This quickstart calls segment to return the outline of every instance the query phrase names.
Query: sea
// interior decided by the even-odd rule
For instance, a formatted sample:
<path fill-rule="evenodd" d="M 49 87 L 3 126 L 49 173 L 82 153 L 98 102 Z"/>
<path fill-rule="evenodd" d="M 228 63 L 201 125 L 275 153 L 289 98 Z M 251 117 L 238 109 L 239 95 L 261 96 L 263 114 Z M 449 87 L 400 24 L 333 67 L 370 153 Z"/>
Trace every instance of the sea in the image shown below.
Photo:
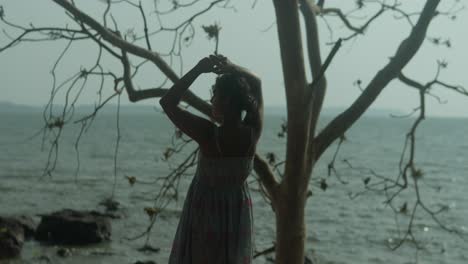
<path fill-rule="evenodd" d="M 165 153 L 174 140 L 174 127 L 160 110 L 151 108 L 141 111 L 128 111 L 121 109 L 118 116 L 115 106 L 97 115 L 90 126 L 81 135 L 79 144 L 75 144 L 81 130 L 81 124 L 72 122 L 87 115 L 89 111 L 78 111 L 64 128 L 58 143 L 58 156 L 55 170 L 49 175 L 44 175 L 52 138 L 43 134 L 44 120 L 40 109 L 0 111 L 0 215 L 30 215 L 38 222 L 41 215 L 65 208 L 103 211 L 102 201 L 112 197 L 120 204 L 117 214 L 121 217 L 112 221 L 112 238 L 110 242 L 84 247 L 68 247 L 72 255 L 65 258 L 57 256 L 59 246 L 44 244 L 32 240 L 25 243 L 20 257 L 4 263 L 44 263 L 91 264 L 130 263 L 152 260 L 159 264 L 167 262 L 186 192 L 194 173 L 194 168 L 188 170 L 181 178 L 177 200 L 167 205 L 158 215 L 150 235 L 137 239 L 133 239 L 146 230 L 151 221 L 143 208 L 154 206 L 156 196 L 162 185 L 156 179 L 167 175 L 197 147 L 191 142 L 181 151 L 165 160 Z M 386 201 L 390 194 L 380 190 L 370 190 L 382 177 L 396 179 L 406 137 L 416 117 L 393 117 L 388 114 L 365 115 L 347 133 L 333 164 L 336 171 L 329 174 L 329 167 L 338 146 L 335 142 L 317 163 L 309 186 L 312 194 L 308 199 L 306 210 L 307 234 L 306 255 L 316 263 L 328 264 L 351 263 L 431 263 L 468 264 L 468 118 L 447 118 L 427 117 L 416 132 L 415 165 L 421 172 L 417 180 L 420 200 L 426 208 L 439 212 L 435 219 L 419 205 L 412 217 L 417 195 L 411 176 L 408 187 L 393 200 L 393 209 Z M 275 224 L 273 211 L 260 192 L 253 174 L 248 179 L 253 200 L 255 252 L 270 248 L 275 240 Z M 283 112 L 266 112 L 264 130 L 256 152 L 263 156 L 274 152 L 278 163 L 284 159 L 285 138 L 278 135 L 285 120 Z M 272 263 L 273 254 L 266 254 L 255 258 L 253 263 Z M 411 234 L 398 249 L 393 249 L 406 233 L 411 222 Z M 323 114 L 320 123 L 320 129 L 333 118 L 333 114 Z M 160 251 L 139 251 L 147 243 Z M 126 177 L 135 177 L 138 181 L 132 186 Z"/>

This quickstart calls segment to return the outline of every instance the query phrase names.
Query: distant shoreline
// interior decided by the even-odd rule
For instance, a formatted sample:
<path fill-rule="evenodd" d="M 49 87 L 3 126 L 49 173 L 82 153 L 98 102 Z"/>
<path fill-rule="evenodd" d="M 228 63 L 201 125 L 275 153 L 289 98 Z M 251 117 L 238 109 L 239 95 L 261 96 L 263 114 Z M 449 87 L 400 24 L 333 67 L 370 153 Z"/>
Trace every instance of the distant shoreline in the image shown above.
<path fill-rule="evenodd" d="M 0 101 L 0 113 L 42 113 L 45 106 L 17 104 L 9 101 Z M 126 104 L 121 106 L 121 114 L 148 114 L 161 113 L 162 111 L 159 107 L 159 105 L 132 105 Z M 394 109 L 370 109 L 363 115 L 367 117 L 380 117 L 403 116 L 407 114 L 407 113 Z M 265 115 L 270 116 L 281 116 L 286 117 L 286 110 L 285 106 L 265 106 Z M 322 115 L 327 116 L 335 116 L 343 112 L 346 108 L 338 107 L 332 107 L 323 109 Z M 80 105 L 75 108 L 75 113 L 85 114 L 94 112 L 95 106 L 90 104 L 88 105 Z M 116 111 L 116 104 L 110 104 L 103 107 L 100 111 L 103 114 L 114 114 Z M 467 118 L 462 116 L 428 116 L 431 118 Z M 63 108 L 63 105 L 54 105 L 54 110 L 55 108 L 60 115 Z"/>

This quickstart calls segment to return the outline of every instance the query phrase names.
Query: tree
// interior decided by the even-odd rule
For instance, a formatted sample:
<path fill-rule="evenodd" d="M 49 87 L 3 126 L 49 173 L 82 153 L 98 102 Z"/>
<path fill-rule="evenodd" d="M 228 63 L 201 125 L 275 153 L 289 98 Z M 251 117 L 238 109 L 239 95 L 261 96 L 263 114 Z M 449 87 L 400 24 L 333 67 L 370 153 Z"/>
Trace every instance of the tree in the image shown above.
<path fill-rule="evenodd" d="M 420 106 L 416 111 L 419 115 L 407 137 L 407 143 L 402 154 L 400 173 L 397 179 L 383 178 L 379 185 L 375 185 L 369 189 L 387 191 L 387 203 L 392 203 L 394 198 L 409 187 L 417 193 L 418 199 L 412 210 L 413 217 L 418 207 L 430 214 L 433 219 L 448 231 L 456 231 L 441 225 L 436 212 L 427 207 L 419 196 L 418 176 L 421 172 L 414 162 L 416 128 L 425 117 L 425 98 L 431 95 L 431 88 L 435 86 L 443 87 L 464 95 L 468 93 L 462 86 L 448 84 L 439 80 L 439 72 L 447 66 L 444 62 L 439 62 L 436 77 L 424 84 L 404 75 L 404 68 L 415 56 L 426 39 L 437 44 L 451 45 L 449 41 L 427 37 L 427 31 L 432 21 L 438 16 L 456 16 L 457 9 L 453 8 L 446 12 L 438 9 L 441 0 L 426 0 L 420 12 L 410 13 L 400 8 L 399 1 L 356 0 L 356 10 L 360 11 L 368 6 L 378 7 L 376 12 L 358 27 L 350 15 L 339 8 L 329 8 L 326 1 L 298 0 L 273 0 L 276 18 L 287 106 L 286 143 L 286 155 L 278 178 L 269 163 L 257 153 L 254 168 L 276 215 L 276 263 L 304 263 L 304 244 L 306 240 L 305 209 L 309 188 L 315 166 L 324 152 L 337 140 L 341 143 L 347 130 L 362 116 L 390 82 L 398 80 L 420 92 Z M 164 11 L 155 6 L 157 16 L 200 5 L 204 9 L 189 14 L 186 19 L 172 27 L 160 25 L 156 30 L 150 30 L 142 3 L 124 0 L 120 1 L 105 0 L 107 7 L 100 20 L 83 12 L 74 1 L 51 0 L 63 8 L 76 25 L 72 26 L 47 27 L 21 26 L 9 22 L 2 7 L 0 17 L 5 26 L 20 33 L 0 48 L 1 53 L 24 41 L 51 40 L 65 40 L 69 43 L 85 40 L 97 43 L 100 54 L 93 68 L 82 70 L 63 84 L 69 86 L 61 115 L 53 115 L 51 110 L 55 94 L 63 85 L 53 85 L 51 99 L 45 110 L 46 128 L 55 131 L 55 138 L 50 149 L 46 173 L 53 171 L 57 157 L 58 141 L 62 128 L 70 121 L 81 87 L 73 98 L 68 96 L 79 81 L 83 81 L 83 88 L 88 77 L 95 75 L 113 80 L 113 92 L 109 97 L 101 99 L 92 114 L 75 122 L 82 123 L 82 131 L 88 127 L 96 114 L 106 103 L 121 96 L 125 90 L 130 102 L 136 102 L 150 98 L 162 97 L 166 80 L 157 88 L 138 90 L 134 87 L 134 77 L 139 68 L 147 62 L 153 63 L 170 82 L 178 81 L 179 76 L 167 61 L 175 56 L 180 57 L 183 44 L 192 40 L 194 35 L 194 21 L 200 16 L 217 6 L 232 7 L 228 0 L 216 0 L 206 4 L 200 0 L 184 3 L 177 1 L 168 1 L 169 8 Z M 381 15 L 391 11 L 399 18 L 406 20 L 412 29 L 385 66 L 364 86 L 360 80 L 356 84 L 362 88 L 362 93 L 347 109 L 337 116 L 319 132 L 317 127 L 327 87 L 326 69 L 341 44 L 363 34 Z M 336 16 L 350 32 L 348 36 L 335 41 L 335 48 L 323 63 L 317 17 Z M 133 32 L 120 33 L 116 19 L 112 16 L 111 8 L 117 4 L 125 4 L 140 11 L 144 26 L 141 37 Z M 175 188 L 174 182 L 185 169 L 193 164 L 194 151 L 174 172 L 166 178 L 167 183 L 160 194 L 166 193 Z M 153 49 L 154 38 L 167 33 L 173 34 L 172 47 L 164 60 L 163 54 Z M 188 91 L 183 100 L 189 105 L 207 116 L 211 115 L 210 104 Z M 123 73 L 105 72 L 100 64 L 104 53 L 121 62 Z M 219 30 L 217 24 L 203 28 L 217 43 Z M 133 66 L 127 54 L 142 58 L 142 62 Z M 412 235 L 411 222 L 405 236 L 399 245 Z M 301 28 L 301 15 L 305 25 L 305 43 Z M 306 80 L 308 67 L 313 82 Z M 304 42 L 308 53 L 307 61 L 304 58 Z M 168 149 L 168 156 L 181 148 Z M 179 147 L 185 146 L 189 141 L 184 141 Z M 69 44 L 58 59 L 68 50 Z M 333 170 L 333 160 L 329 167 Z M 27 38 L 35 34 L 36 38 Z M 103 88 L 103 80 L 99 94 Z"/>

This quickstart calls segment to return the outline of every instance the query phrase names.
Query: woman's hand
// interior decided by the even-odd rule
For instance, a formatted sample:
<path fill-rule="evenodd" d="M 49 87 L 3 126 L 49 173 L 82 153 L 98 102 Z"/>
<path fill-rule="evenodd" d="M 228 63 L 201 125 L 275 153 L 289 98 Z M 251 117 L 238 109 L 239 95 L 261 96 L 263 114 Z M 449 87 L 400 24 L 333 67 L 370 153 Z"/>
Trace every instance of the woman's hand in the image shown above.
<path fill-rule="evenodd" d="M 200 60 L 196 66 L 197 69 L 202 73 L 210 73 L 212 72 L 217 74 L 232 73 L 237 72 L 235 71 L 239 68 L 237 66 L 228 60 L 225 56 L 221 55 L 217 54 L 219 55 L 211 55 Z"/>
<path fill-rule="evenodd" d="M 256 99 L 252 96 L 250 84 L 247 80 L 249 76 L 245 70 L 230 61 L 223 55 L 218 54 L 216 55 L 210 55 L 209 58 L 215 63 L 215 68 L 213 72 L 217 74 L 232 73 L 238 73 L 242 77 L 244 77 L 247 85 L 239 87 L 243 100 L 241 104 L 249 111 L 257 109 L 258 103 Z"/>
<path fill-rule="evenodd" d="M 210 55 L 209 58 L 215 63 L 216 67 L 214 71 L 217 74 L 232 73 L 236 71 L 237 67 L 237 66 L 227 59 L 228 58 L 222 55 L 218 54 L 216 55 Z"/>
<path fill-rule="evenodd" d="M 211 57 L 206 57 L 200 60 L 196 66 L 196 67 L 201 73 L 205 73 L 216 72 L 217 66 L 218 68 L 217 64 L 216 60 L 215 60 L 210 56 Z"/>

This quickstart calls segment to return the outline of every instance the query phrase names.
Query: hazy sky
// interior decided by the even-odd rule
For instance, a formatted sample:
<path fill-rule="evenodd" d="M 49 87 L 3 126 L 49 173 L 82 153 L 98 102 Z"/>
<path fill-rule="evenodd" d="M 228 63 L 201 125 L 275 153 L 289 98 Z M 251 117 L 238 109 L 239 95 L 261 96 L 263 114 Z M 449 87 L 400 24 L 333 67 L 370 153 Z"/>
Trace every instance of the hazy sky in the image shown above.
<path fill-rule="evenodd" d="M 273 6 L 271 0 L 259 0 L 255 8 L 251 8 L 253 0 L 231 1 L 237 10 L 215 8 L 195 22 L 196 37 L 191 46 L 184 49 L 184 71 L 195 64 L 199 59 L 212 53 L 214 49 L 214 43 L 208 40 L 201 29 L 201 25 L 217 22 L 222 26 L 219 51 L 233 61 L 254 71 L 262 78 L 266 105 L 285 105 L 284 91 Z M 410 28 L 404 20 L 396 20 L 390 13 L 382 17 L 367 30 L 366 34 L 344 44 L 327 72 L 329 87 L 325 102 L 325 107 L 347 107 L 361 92 L 352 82 L 361 79 L 364 87 L 378 71 L 382 68 L 393 54 L 401 40 L 408 35 Z M 0 54 L 0 79 L 2 83 L 0 101 L 10 101 L 22 104 L 43 105 L 48 101 L 52 83 L 50 71 L 56 59 L 67 43 L 61 42 L 24 43 Z M 454 21 L 444 17 L 437 17 L 431 25 L 427 36 L 449 38 L 453 48 L 438 47 L 426 42 L 415 58 L 404 70 L 407 75 L 422 82 L 430 81 L 434 77 L 437 59 L 447 61 L 449 67 L 441 75 L 441 80 L 468 87 L 468 37 L 466 29 L 468 25 L 468 13 L 463 9 Z M 50 0 L 0 0 L 0 5 L 4 6 L 6 19 L 19 24 L 26 25 L 31 22 L 36 26 L 68 25 L 76 29 L 74 22 L 67 18 L 63 10 Z M 89 68 L 95 61 L 97 50 L 95 43 L 88 41 L 74 44 L 58 68 L 57 73 L 58 81 L 63 81 L 81 68 Z M 398 111 L 408 112 L 419 104 L 417 91 L 407 87 L 395 80 L 384 91 L 372 107 L 377 108 L 389 108 Z M 440 88 L 436 88 L 432 91 L 448 103 L 440 105 L 435 99 L 428 99 L 428 115 L 459 116 L 468 117 L 468 98 Z M 142 25 L 138 10 L 122 5 L 113 8 L 113 15 L 117 19 L 121 32 L 134 27 L 137 34 L 141 34 Z M 327 43 L 331 40 L 349 35 L 349 31 L 335 18 L 328 18 L 329 25 L 337 29 L 331 34 L 323 20 L 319 19 L 321 30 L 322 54 L 325 58 L 331 48 Z M 154 87 L 161 83 L 162 78 L 155 67 L 149 64 L 138 75 L 135 81 L 136 86 L 141 88 Z M 99 0 L 76 0 L 78 6 L 99 20 L 106 5 Z M 210 88 L 215 76 L 211 74 L 199 78 L 191 89 L 204 98 L 208 98 Z M 96 100 L 97 82 L 92 79 L 78 102 L 85 104 L 93 104 Z M 327 0 L 327 6 L 343 7 L 347 11 L 351 10 L 355 1 Z M 159 47 L 163 51 L 171 39 L 169 35 L 161 35 L 152 39 L 154 47 Z M 425 1 L 419 0 L 405 1 L 403 8 L 413 11 L 420 10 Z M 105 68 L 120 73 L 121 64 L 113 58 L 106 57 Z M 6 30 L 10 36 L 15 36 L 19 33 L 0 23 L 0 28 Z M 362 14 L 356 12 L 354 22 L 357 26 L 363 23 Z M 180 18 L 180 16 L 164 18 L 168 27 Z M 445 11 L 451 6 L 452 0 L 445 0 L 439 9 Z M 6 44 L 9 39 L 0 31 L 0 47 Z M 149 9 L 153 7 L 153 0 L 141 1 Z M 148 14 L 150 24 L 157 23 L 156 16 Z M 203 0 L 198 10 L 206 7 L 211 1 Z M 157 100 L 152 99 L 139 104 L 155 104 Z M 104 90 L 112 91 L 112 85 L 109 81 Z M 136 63 L 141 61 L 133 57 L 132 62 Z M 370 8 L 368 13 L 375 12 L 375 8 Z M 467 0 L 462 0 L 461 5 L 467 4 Z M 144 41 L 137 44 L 144 45 Z M 271 29 L 264 31 L 272 25 Z M 177 70 L 179 65 L 175 63 Z"/>

